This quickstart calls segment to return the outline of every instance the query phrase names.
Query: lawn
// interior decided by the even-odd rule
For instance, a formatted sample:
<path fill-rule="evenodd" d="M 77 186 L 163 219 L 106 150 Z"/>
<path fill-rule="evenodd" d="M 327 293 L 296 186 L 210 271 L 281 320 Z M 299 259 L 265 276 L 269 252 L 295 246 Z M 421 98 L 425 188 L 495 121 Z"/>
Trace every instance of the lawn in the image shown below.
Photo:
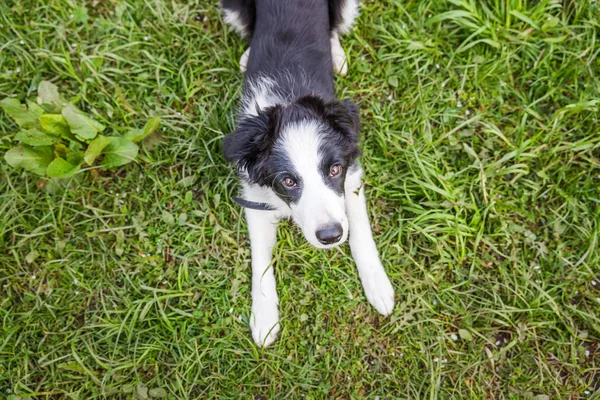
<path fill-rule="evenodd" d="M 600 1 L 544 0 L 365 1 L 354 30 L 341 41 L 349 59 L 349 75 L 336 78 L 339 96 L 353 98 L 361 108 L 363 160 L 375 239 L 396 292 L 396 308 L 389 318 L 380 317 L 365 299 L 347 244 L 333 251 L 314 250 L 291 223 L 281 223 L 275 254 L 282 324 L 279 341 L 266 351 L 254 345 L 249 330 L 250 294 L 249 243 L 241 209 L 231 199 L 238 191 L 237 178 L 221 156 L 221 138 L 233 128 L 242 82 L 237 62 L 246 44 L 223 24 L 216 2 L 200 0 L 45 0 L 4 0 L 0 2 L 0 97 L 35 98 L 38 82 L 49 79 L 80 108 L 108 126 L 141 126 L 152 116 L 162 117 L 161 140 L 144 143 L 139 161 L 112 171 L 82 172 L 71 180 L 53 181 L 11 168 L 0 158 L 0 398 L 250 398 L 406 398 L 575 399 L 600 397 Z M 0 111 L 0 155 L 9 149 L 18 128 Z"/>

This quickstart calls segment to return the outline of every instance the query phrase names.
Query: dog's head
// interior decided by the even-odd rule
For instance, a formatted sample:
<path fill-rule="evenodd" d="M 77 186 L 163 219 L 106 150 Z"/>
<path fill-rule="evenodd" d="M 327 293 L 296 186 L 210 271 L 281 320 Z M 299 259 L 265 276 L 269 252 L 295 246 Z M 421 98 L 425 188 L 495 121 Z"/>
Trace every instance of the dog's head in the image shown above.
<path fill-rule="evenodd" d="M 317 97 L 307 96 L 285 106 L 274 106 L 261 111 L 256 116 L 246 116 L 239 124 L 237 130 L 224 138 L 223 148 L 226 159 L 235 164 L 251 183 L 268 187 L 290 207 L 293 220 L 299 225 L 308 241 L 318 248 L 329 248 L 344 242 L 348 235 L 348 220 L 345 212 L 344 197 L 346 173 L 354 164 L 360 152 L 358 146 L 359 115 L 356 106 L 349 100 L 326 102 Z"/>

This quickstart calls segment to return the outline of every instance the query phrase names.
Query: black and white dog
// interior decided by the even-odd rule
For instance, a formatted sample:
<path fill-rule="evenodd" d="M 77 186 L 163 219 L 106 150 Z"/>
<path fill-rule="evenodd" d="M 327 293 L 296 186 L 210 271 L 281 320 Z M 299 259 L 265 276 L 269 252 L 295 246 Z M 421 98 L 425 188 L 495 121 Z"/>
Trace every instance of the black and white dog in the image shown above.
<path fill-rule="evenodd" d="M 339 34 L 349 30 L 358 11 L 358 0 L 222 0 L 226 22 L 250 41 L 250 49 L 242 56 L 241 67 L 246 76 L 241 113 L 236 130 L 224 138 L 223 146 L 225 158 L 236 166 L 243 181 L 243 199 L 234 199 L 245 207 L 252 252 L 252 313 L 250 323 L 254 341 L 261 346 L 268 346 L 274 341 L 279 330 L 278 298 L 272 263 L 272 249 L 275 243 L 278 222 L 283 218 L 292 218 L 301 229 L 308 242 L 318 248 L 328 249 L 341 244 L 349 237 L 350 246 L 367 299 L 382 315 L 390 315 L 394 306 L 394 291 L 380 260 L 371 231 L 361 179 L 362 171 L 356 160 L 360 153 L 358 146 L 359 112 L 350 100 L 338 100 L 335 95 L 333 72 L 346 73 L 345 55 L 339 42 Z"/>

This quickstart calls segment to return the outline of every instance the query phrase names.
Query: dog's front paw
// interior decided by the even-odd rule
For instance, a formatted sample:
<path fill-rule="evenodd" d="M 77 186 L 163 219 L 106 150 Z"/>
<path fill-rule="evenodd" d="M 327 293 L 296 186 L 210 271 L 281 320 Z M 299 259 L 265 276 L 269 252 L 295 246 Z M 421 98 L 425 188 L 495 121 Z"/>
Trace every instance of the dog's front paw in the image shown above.
<path fill-rule="evenodd" d="M 340 47 L 332 50 L 332 57 L 334 72 L 339 75 L 344 76 L 348 73 L 348 65 L 346 56 L 342 48 Z"/>
<path fill-rule="evenodd" d="M 252 314 L 250 320 L 250 325 L 253 338 L 256 344 L 262 347 L 267 347 L 275 341 L 280 328 L 278 307 L 276 301 L 262 300 L 258 302 L 254 301 L 252 307 Z"/>
<path fill-rule="evenodd" d="M 241 72 L 244 73 L 246 72 L 250 53 L 250 48 L 249 48 L 241 55 L 239 63 Z"/>
<path fill-rule="evenodd" d="M 363 278 L 362 283 L 364 288 L 365 294 L 370 304 L 382 315 L 387 316 L 392 313 L 394 306 L 394 290 L 390 281 L 382 267 Z"/>

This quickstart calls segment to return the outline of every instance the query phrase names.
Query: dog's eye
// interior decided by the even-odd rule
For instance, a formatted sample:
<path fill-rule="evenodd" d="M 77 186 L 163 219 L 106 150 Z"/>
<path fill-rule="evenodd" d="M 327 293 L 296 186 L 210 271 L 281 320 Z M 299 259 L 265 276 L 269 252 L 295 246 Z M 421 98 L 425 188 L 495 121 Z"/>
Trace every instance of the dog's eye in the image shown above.
<path fill-rule="evenodd" d="M 340 174 L 342 170 L 342 168 L 340 165 L 336 164 L 335 164 L 330 167 L 330 171 L 329 174 L 331 178 Z"/>
<path fill-rule="evenodd" d="M 292 187 L 296 186 L 296 182 L 292 179 L 288 177 L 286 177 L 283 181 L 284 185 L 288 187 Z"/>

